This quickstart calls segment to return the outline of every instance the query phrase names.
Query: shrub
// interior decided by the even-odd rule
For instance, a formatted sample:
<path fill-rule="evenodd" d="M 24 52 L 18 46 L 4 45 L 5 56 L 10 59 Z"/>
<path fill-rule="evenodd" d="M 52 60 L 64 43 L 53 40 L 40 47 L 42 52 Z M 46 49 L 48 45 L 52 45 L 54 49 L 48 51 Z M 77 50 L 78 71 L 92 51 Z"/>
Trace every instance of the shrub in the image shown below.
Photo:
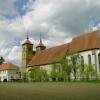
<path fill-rule="evenodd" d="M 7 82 L 7 79 L 4 79 L 3 82 Z"/>

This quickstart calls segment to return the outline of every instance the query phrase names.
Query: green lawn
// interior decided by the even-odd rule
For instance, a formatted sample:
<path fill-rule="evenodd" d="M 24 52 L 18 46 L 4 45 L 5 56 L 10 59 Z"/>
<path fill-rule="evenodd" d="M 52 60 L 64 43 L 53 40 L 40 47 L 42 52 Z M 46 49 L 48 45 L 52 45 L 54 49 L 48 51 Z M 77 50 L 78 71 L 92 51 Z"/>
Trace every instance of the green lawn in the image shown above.
<path fill-rule="evenodd" d="M 83 83 L 74 82 L 70 83 L 0 83 L 0 100 L 100 100 L 100 83 Z"/>

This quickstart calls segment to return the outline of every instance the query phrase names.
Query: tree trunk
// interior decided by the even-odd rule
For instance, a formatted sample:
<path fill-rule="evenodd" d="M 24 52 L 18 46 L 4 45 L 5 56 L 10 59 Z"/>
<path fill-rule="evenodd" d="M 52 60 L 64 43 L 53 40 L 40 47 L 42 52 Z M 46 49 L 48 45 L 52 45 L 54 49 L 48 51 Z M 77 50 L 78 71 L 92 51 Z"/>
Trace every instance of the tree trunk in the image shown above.
<path fill-rule="evenodd" d="M 70 75 L 68 75 L 68 81 L 72 80 L 70 79 Z"/>
<path fill-rule="evenodd" d="M 77 76 L 76 78 L 76 73 L 74 73 L 74 80 L 76 80 Z"/>
<path fill-rule="evenodd" d="M 76 80 L 76 69 L 74 69 L 74 80 Z"/>

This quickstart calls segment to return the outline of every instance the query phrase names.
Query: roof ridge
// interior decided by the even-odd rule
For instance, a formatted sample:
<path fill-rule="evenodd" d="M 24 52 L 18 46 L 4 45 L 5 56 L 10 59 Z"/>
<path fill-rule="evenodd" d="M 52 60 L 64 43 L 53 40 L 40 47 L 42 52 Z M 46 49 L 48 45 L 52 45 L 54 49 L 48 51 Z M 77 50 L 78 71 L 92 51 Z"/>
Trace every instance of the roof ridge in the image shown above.
<path fill-rule="evenodd" d="M 83 33 L 77 36 L 75 36 L 72 40 L 72 41 L 77 38 L 85 36 L 92 34 L 96 32 L 100 32 L 100 30 L 95 30 L 95 31 Z"/>

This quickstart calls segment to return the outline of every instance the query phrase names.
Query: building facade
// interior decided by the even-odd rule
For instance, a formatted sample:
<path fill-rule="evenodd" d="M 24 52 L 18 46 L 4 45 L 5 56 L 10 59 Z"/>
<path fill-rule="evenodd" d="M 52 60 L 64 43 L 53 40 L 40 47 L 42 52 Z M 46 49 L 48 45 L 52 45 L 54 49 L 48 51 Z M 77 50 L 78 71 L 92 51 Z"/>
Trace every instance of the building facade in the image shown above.
<path fill-rule="evenodd" d="M 38 49 L 37 47 L 37 50 L 33 57 L 29 57 L 31 58 L 29 62 L 29 59 L 28 62 L 25 66 L 25 69 L 26 67 L 27 71 L 29 71 L 33 69 L 40 68 L 41 70 L 41 68 L 45 69 L 48 73 L 50 73 L 52 69 L 52 64 L 55 63 L 59 63 L 59 62 L 62 58 L 66 52 L 77 52 L 79 53 L 84 64 L 92 64 L 94 67 L 96 71 L 98 76 L 100 76 L 100 32 L 99 30 L 95 31 L 81 35 L 77 37 L 73 38 L 71 42 L 54 47 L 46 49 L 47 48 L 41 49 L 40 50 L 41 46 L 36 46 L 40 48 Z M 27 45 L 26 43 L 23 45 Z M 44 46 L 45 47 L 43 44 L 42 47 Z M 22 63 L 24 61 L 23 59 Z M 30 50 L 29 52 L 31 52 Z M 29 53 L 28 55 L 30 55 Z M 25 61 L 24 63 L 26 63 Z"/>
<path fill-rule="evenodd" d="M 20 79 L 20 72 L 18 67 L 10 63 L 5 63 L 7 64 L 1 64 L 0 67 L 0 81 L 3 81 L 1 82 L 6 81 L 10 81 L 18 79 Z"/>

